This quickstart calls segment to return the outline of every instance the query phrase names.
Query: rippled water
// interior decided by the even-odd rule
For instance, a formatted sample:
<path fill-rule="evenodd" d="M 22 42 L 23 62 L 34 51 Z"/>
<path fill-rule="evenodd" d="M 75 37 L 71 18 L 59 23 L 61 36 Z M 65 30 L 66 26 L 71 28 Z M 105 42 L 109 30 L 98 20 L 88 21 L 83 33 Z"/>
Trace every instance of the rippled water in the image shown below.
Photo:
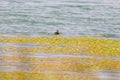
<path fill-rule="evenodd" d="M 21 34 L 28 35 L 34 35 L 49 34 L 51 35 L 57 28 L 62 34 L 63 35 L 92 35 L 101 34 L 105 37 L 119 37 L 120 33 L 120 4 L 120 0 L 75 0 L 0 0 L 0 34 L 9 35 Z"/>

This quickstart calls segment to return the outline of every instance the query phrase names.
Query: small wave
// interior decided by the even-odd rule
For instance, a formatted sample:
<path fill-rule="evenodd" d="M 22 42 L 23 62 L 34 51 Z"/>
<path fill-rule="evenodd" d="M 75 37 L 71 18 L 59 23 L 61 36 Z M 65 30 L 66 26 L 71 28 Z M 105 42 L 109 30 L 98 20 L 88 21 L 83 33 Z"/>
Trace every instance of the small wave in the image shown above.
<path fill-rule="evenodd" d="M 27 2 L 23 4 L 26 6 L 27 6 L 31 7 L 29 6 L 34 7 L 41 5 L 39 3 L 31 2 Z"/>
<path fill-rule="evenodd" d="M 115 34 L 98 34 L 95 36 L 99 36 L 107 38 L 119 38 L 119 36 Z"/>
<path fill-rule="evenodd" d="M 0 1 L 0 6 L 8 6 L 9 4 L 9 2 L 5 1 Z"/>

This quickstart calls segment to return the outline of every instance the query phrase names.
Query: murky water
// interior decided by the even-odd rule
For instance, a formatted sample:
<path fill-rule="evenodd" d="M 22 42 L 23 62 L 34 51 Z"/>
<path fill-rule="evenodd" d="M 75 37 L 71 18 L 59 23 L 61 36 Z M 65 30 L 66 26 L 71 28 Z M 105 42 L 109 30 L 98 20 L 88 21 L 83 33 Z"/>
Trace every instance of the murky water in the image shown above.
<path fill-rule="evenodd" d="M 61 35 L 93 35 L 100 34 L 104 37 L 120 37 L 120 4 L 120 0 L 76 0 L 78 1 L 72 0 L 50 0 L 52 1 L 46 0 L 19 0 L 21 1 L 15 0 L 0 0 L 0 34 L 9 35 L 16 35 L 20 34 L 29 35 L 41 35 L 45 34 L 50 35 L 57 29 L 63 34 Z"/>

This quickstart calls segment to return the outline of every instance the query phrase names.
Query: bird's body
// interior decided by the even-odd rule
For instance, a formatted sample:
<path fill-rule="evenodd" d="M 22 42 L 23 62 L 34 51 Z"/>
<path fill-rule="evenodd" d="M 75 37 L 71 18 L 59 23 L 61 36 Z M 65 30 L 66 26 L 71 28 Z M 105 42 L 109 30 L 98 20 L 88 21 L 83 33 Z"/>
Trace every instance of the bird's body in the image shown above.
<path fill-rule="evenodd" d="M 55 32 L 54 33 L 55 35 L 59 35 L 60 34 L 58 30 Z"/>

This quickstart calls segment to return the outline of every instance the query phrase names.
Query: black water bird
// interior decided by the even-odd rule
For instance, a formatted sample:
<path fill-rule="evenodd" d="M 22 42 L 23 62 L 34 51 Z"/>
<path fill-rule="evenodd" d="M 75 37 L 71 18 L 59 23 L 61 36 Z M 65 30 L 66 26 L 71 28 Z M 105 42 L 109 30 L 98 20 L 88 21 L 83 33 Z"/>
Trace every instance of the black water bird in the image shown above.
<path fill-rule="evenodd" d="M 54 35 L 59 35 L 60 33 L 58 29 L 55 33 L 54 31 Z"/>

